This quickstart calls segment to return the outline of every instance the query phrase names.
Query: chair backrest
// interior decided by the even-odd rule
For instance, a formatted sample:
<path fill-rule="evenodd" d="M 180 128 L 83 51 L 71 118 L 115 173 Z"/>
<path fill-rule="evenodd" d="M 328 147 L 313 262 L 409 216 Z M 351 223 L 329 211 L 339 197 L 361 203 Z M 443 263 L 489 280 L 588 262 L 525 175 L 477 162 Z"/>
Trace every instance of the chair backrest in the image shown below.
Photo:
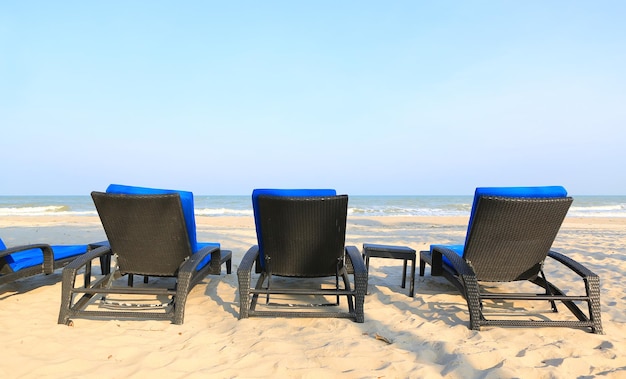
<path fill-rule="evenodd" d="M 262 230 L 259 215 L 258 197 L 264 195 L 290 197 L 312 197 L 335 196 L 337 192 L 333 189 L 254 189 L 252 193 L 252 204 L 257 237 L 257 243 L 259 247 L 259 252 L 260 258 L 258 264 L 262 267 L 264 267 L 264 248 L 262 238 L 261 240 Z"/>
<path fill-rule="evenodd" d="M 315 197 L 290 197 L 262 195 L 257 198 L 259 223 L 261 228 L 260 240 L 264 250 L 263 257 L 267 259 L 269 266 L 265 268 L 273 275 L 301 277 L 319 277 L 332 276 L 337 273 L 338 264 L 343 260 L 344 253 L 348 199 L 347 195 Z"/>
<path fill-rule="evenodd" d="M 158 276 L 175 276 L 181 263 L 192 254 L 191 246 L 188 235 L 180 197 L 179 193 L 142 195 L 134 195 L 93 192 L 91 195 L 99 215 L 113 253 L 117 255 L 117 262 L 121 272 L 141 275 Z"/>
<path fill-rule="evenodd" d="M 196 233 L 196 228 L 194 210 L 194 200 L 193 193 L 188 191 L 175 190 L 151 188 L 116 184 L 112 184 L 108 186 L 106 193 L 146 195 L 151 194 L 179 194 L 190 243 L 193 252 L 198 251 L 198 245 Z"/>
<path fill-rule="evenodd" d="M 484 281 L 509 281 L 529 279 L 537 275 L 550 249 L 573 200 L 562 187 L 499 187 L 495 188 L 478 188 L 476 192 L 464 248 L 463 256 L 466 261 L 470 262 L 476 273 L 478 279 Z"/>

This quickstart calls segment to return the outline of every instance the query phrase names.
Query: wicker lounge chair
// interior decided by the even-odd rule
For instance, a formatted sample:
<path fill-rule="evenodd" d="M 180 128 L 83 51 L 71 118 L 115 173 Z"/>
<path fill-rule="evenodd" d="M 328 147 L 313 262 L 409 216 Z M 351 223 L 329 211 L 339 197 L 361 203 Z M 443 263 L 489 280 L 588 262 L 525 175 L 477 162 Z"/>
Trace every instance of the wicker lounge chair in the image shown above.
<path fill-rule="evenodd" d="M 330 317 L 352 318 L 357 322 L 364 322 L 363 304 L 367 285 L 367 272 L 360 253 L 355 246 L 345 246 L 345 234 L 348 199 L 347 195 L 336 196 L 334 190 L 255 190 L 252 195 L 257 233 L 258 244 L 250 248 L 242 260 L 237 272 L 239 284 L 240 308 L 240 319 L 252 316 Z M 269 302 L 271 296 L 289 296 L 313 298 L 314 304 L 286 304 L 284 298 L 281 304 L 270 304 L 265 307 L 270 310 L 256 310 L 259 294 Z M 321 278 L 335 277 L 332 289 L 306 278 Z M 321 306 L 325 305 L 338 305 L 340 296 L 346 296 L 348 310 Z M 255 286 L 251 288 L 251 277 L 254 264 L 259 277 Z M 354 287 L 350 284 L 349 271 L 354 274 Z M 276 277 L 290 277 L 279 285 Z M 329 302 L 327 297 L 332 297 L 336 302 Z M 339 278 L 343 279 L 343 285 L 339 285 Z"/>
<path fill-rule="evenodd" d="M 563 187 L 505 187 L 501 188 L 477 188 L 464 245 L 432 245 L 430 251 L 420 252 L 420 276 L 424 275 L 425 263 L 431 265 L 431 275 L 442 275 L 458 288 L 468 303 L 471 330 L 479 330 L 481 326 L 554 326 L 588 328 L 593 332 L 602 334 L 600 310 L 600 289 L 598 276 L 575 261 L 550 249 L 572 202 Z M 483 307 L 485 300 L 493 301 L 536 300 L 550 302 L 552 311 L 557 312 L 556 302 L 561 301 L 579 320 L 549 320 L 544 317 L 529 319 L 512 319 L 510 313 L 508 319 L 487 319 Z M 544 265 L 551 264 L 556 261 L 582 278 L 586 294 L 566 294 L 547 280 L 544 271 Z M 485 290 L 485 282 L 512 282 L 529 281 L 544 289 L 539 293 L 497 293 Z M 586 303 L 588 310 L 586 315 L 576 303 Z"/>
<path fill-rule="evenodd" d="M 193 210 L 193 203 L 184 205 L 185 201 L 193 200 L 193 194 L 184 191 L 140 190 L 149 194 L 130 194 L 118 193 L 110 186 L 108 193 L 92 192 L 92 196 L 108 239 L 97 248 L 74 261 L 63 270 L 62 297 L 58 323 L 69 324 L 72 317 L 165 319 L 177 324 L 183 324 L 186 299 L 190 290 L 208 274 L 220 274 L 222 264 L 227 263 L 227 273 L 230 273 L 231 252 L 220 248 L 219 244 L 199 243 L 195 240 L 195 222 L 192 232 L 188 229 L 190 215 L 184 211 L 189 205 Z M 115 263 L 113 271 L 92 282 L 91 261 L 103 257 L 112 257 Z M 148 283 L 147 277 L 161 277 L 172 278 L 159 285 Z M 132 279 L 133 275 L 144 275 L 144 285 L 135 287 Z M 84 285 L 76 285 L 78 273 L 84 273 Z M 129 278 L 128 284 L 120 283 L 117 279 L 126 274 Z M 153 303 L 156 298 L 162 303 Z"/>
<path fill-rule="evenodd" d="M 51 274 L 56 270 L 65 266 L 78 256 L 85 253 L 88 249 L 88 245 L 59 245 L 51 246 L 47 244 L 32 244 L 8 248 L 0 238 L 0 285 L 12 282 L 19 279 L 40 274 Z"/>

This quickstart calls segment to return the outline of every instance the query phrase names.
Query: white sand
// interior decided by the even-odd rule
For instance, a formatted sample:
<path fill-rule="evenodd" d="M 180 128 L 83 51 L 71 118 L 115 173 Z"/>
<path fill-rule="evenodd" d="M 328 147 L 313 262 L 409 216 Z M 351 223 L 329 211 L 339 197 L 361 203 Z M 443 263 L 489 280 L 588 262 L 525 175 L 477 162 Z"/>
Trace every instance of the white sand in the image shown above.
<path fill-rule="evenodd" d="M 233 274 L 208 277 L 192 291 L 186 305 L 185 324 L 178 326 L 162 321 L 135 321 L 75 319 L 72 327 L 57 324 L 60 295 L 60 270 L 49 276 L 39 275 L 0 287 L 0 328 L 2 332 L 0 378 L 43 378 L 211 377 L 221 378 L 244 377 L 453 378 L 626 378 L 626 294 L 623 274 L 626 269 L 626 219 L 567 219 L 555 243 L 554 248 L 583 263 L 600 276 L 602 285 L 602 316 L 605 335 L 595 335 L 582 330 L 566 328 L 484 328 L 480 332 L 468 330 L 469 318 L 465 301 L 445 279 L 429 276 L 416 278 L 415 298 L 408 297 L 408 288 L 400 289 L 402 261 L 373 258 L 370 263 L 370 284 L 365 303 L 365 324 L 343 319 L 252 318 L 239 321 L 236 269 L 244 253 L 256 241 L 251 218 L 217 218 L 201 217 L 197 219 L 199 241 L 217 241 L 233 252 Z M 434 243 L 462 243 L 467 218 L 412 218 L 349 218 L 347 243 L 360 247 L 364 242 L 407 245 L 419 251 Z M 0 219 L 0 235 L 7 245 L 43 242 L 54 244 L 86 243 L 105 239 L 97 218 L 79 217 L 67 218 L 15 217 Z M 550 261 L 547 270 L 550 279 L 563 289 L 573 284 L 568 274 Z M 570 317 L 562 305 L 560 317 Z"/>

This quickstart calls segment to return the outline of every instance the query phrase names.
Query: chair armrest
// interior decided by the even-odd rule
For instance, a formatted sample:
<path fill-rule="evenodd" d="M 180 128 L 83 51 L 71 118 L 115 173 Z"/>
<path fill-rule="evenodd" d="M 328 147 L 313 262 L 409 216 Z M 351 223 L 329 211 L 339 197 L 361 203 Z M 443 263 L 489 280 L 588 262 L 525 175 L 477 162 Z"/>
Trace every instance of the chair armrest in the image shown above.
<path fill-rule="evenodd" d="M 237 270 L 238 276 L 241 271 L 242 273 L 246 272 L 250 273 L 254 264 L 259 256 L 259 249 L 258 245 L 253 245 L 246 253 L 243 258 Z"/>
<path fill-rule="evenodd" d="M 179 268 L 179 272 L 194 272 L 199 264 L 211 253 L 211 262 L 216 258 L 219 263 L 220 257 L 220 247 L 216 246 L 206 246 L 193 254 L 181 264 Z M 212 264 L 210 262 L 209 261 L 208 265 Z"/>
<path fill-rule="evenodd" d="M 560 253 L 550 250 L 548 256 L 554 259 L 569 268 L 575 272 L 580 276 L 584 278 L 589 277 L 597 277 L 597 275 L 576 261 Z"/>
<path fill-rule="evenodd" d="M 435 265 L 435 262 L 441 262 L 442 266 L 443 264 L 441 256 L 445 256 L 459 275 L 465 275 L 474 276 L 476 275 L 472 267 L 461 257 L 454 251 L 443 246 L 435 246 L 432 250 L 432 256 L 433 265 Z M 438 253 L 439 257 L 436 256 Z"/>
<path fill-rule="evenodd" d="M 356 246 L 345 246 L 345 250 L 346 256 L 350 261 L 355 275 L 360 275 L 362 274 L 367 275 L 367 270 L 361 254 Z"/>
<path fill-rule="evenodd" d="M 52 249 L 50 245 L 46 244 L 28 244 L 30 245 L 26 245 L 16 246 L 0 251 L 0 257 L 3 257 L 17 252 L 29 250 L 34 249 L 41 249 L 44 254 L 46 254 L 45 251 L 49 251 L 51 255 L 52 253 Z"/>
<path fill-rule="evenodd" d="M 111 246 L 102 246 L 89 251 L 84 254 L 80 255 L 66 266 L 64 269 L 72 269 L 76 270 L 86 265 L 92 260 L 111 253 Z"/>
<path fill-rule="evenodd" d="M 40 249 L 43 255 L 43 272 L 46 274 L 51 274 L 54 270 L 54 254 L 52 249 L 50 245 L 46 244 L 31 244 L 27 245 L 24 245 L 8 248 L 0 252 L 0 258 L 5 257 L 11 254 L 18 252 L 25 251 L 33 249 Z"/>

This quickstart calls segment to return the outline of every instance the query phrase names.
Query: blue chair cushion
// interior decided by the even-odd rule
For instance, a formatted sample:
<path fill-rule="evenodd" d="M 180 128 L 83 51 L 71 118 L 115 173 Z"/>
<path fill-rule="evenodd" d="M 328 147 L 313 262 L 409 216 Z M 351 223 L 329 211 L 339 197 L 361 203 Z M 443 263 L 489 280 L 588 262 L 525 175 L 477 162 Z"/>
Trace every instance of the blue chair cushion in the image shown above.
<path fill-rule="evenodd" d="M 260 257 L 261 257 L 260 264 L 264 266 L 263 246 L 261 236 L 261 229 L 259 220 L 258 197 L 264 195 L 290 197 L 313 197 L 336 196 L 336 190 L 332 189 L 254 189 L 252 193 L 252 199 L 254 219 L 255 223 Z"/>
<path fill-rule="evenodd" d="M 431 253 L 435 247 L 444 247 L 452 250 L 458 255 L 463 258 L 464 246 L 465 245 L 431 245 L 430 249 Z M 447 265 L 452 267 L 452 266 L 449 260 L 444 256 L 442 256 L 442 259 L 443 263 Z"/>
<path fill-rule="evenodd" d="M 43 255 L 41 249 L 31 249 L 23 251 L 16 252 L 4 258 L 14 272 L 18 271 L 25 268 L 37 266 L 43 264 Z M 87 245 L 58 245 L 54 246 L 51 246 L 54 254 L 54 259 L 58 260 L 82 254 L 87 251 Z"/>
<path fill-rule="evenodd" d="M 196 236 L 196 228 L 194 210 L 194 201 L 192 192 L 175 190 L 148 188 L 115 184 L 111 184 L 106 191 L 107 193 L 122 194 L 134 194 L 138 195 L 161 194 L 179 193 L 185 221 L 192 252 L 196 252 L 198 250 L 198 246 Z"/>
<path fill-rule="evenodd" d="M 0 250 L 5 250 L 7 248 L 5 244 L 4 243 L 0 237 Z"/>
<path fill-rule="evenodd" d="M 198 249 L 196 252 L 208 246 L 214 247 L 214 246 L 219 248 L 220 247 L 220 243 L 206 242 L 199 242 L 197 243 Z M 207 265 L 211 260 L 211 255 L 209 255 L 204 259 L 203 259 L 199 265 L 197 267 L 197 271 L 198 271 Z"/>

